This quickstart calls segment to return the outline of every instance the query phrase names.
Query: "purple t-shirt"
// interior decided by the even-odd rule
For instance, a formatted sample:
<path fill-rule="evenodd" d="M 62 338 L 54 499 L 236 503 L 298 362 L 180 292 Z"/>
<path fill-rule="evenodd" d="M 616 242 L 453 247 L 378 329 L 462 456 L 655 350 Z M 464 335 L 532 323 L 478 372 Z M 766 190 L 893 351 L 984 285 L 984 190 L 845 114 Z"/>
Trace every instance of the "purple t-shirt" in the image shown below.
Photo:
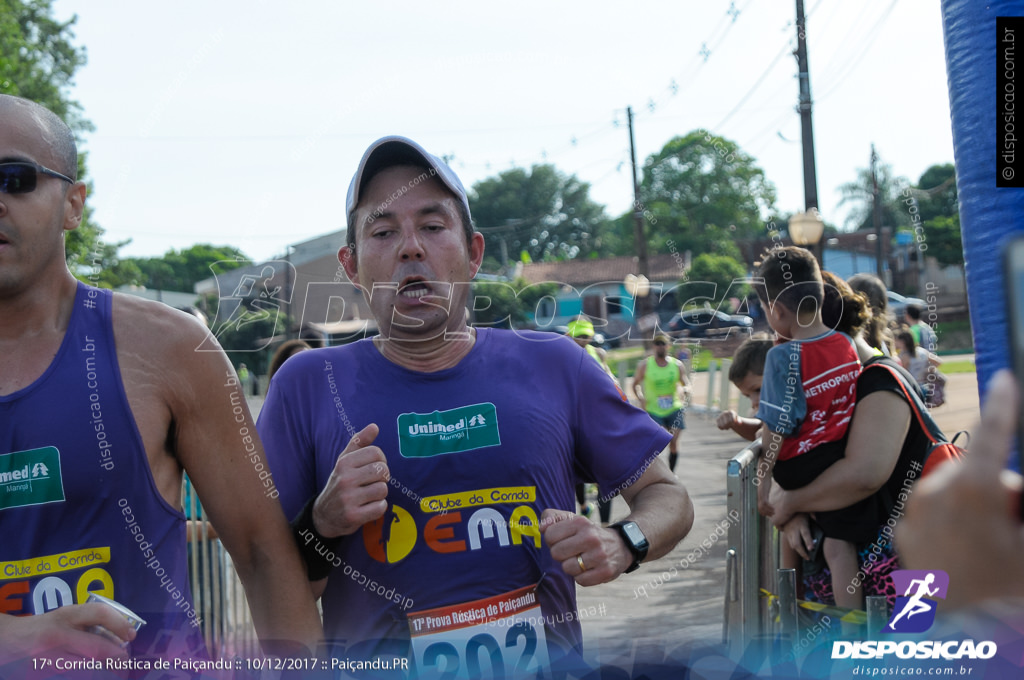
<path fill-rule="evenodd" d="M 492 605 L 501 613 L 523 606 L 538 624 L 541 613 L 528 606 L 535 601 L 542 610 L 546 640 L 559 649 L 580 648 L 574 582 L 553 560 L 536 527 L 542 511 L 550 507 L 575 512 L 574 485 L 579 479 L 597 481 L 603 495 L 617 493 L 635 481 L 671 438 L 642 411 L 624 402 L 610 378 L 570 339 L 542 333 L 478 329 L 476 344 L 456 367 L 433 373 L 414 372 L 387 361 L 370 341 L 300 353 L 290 358 L 272 382 L 258 425 L 285 511 L 291 518 L 325 485 L 339 455 L 353 435 L 372 422 L 381 428 L 375 443 L 386 455 L 390 473 L 388 514 L 342 541 L 323 599 L 326 637 L 350 648 L 383 650 L 375 641 L 391 640 L 390 650 L 400 649 L 410 641 L 410 620 L 424 632 L 445 633 L 444 616 L 471 623 Z M 458 613 L 445 608 L 511 594 L 516 598 L 466 607 Z M 538 584 L 535 595 L 516 591 Z M 414 615 L 435 609 L 433 618 Z"/>

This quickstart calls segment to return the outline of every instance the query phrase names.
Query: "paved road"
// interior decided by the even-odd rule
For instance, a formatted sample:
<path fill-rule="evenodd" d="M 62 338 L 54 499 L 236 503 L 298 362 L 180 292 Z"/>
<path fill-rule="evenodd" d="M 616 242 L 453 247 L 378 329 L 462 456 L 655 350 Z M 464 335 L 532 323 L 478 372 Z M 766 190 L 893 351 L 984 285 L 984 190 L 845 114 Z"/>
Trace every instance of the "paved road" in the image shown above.
<path fill-rule="evenodd" d="M 689 536 L 668 555 L 610 583 L 578 590 L 579 607 L 584 612 L 596 610 L 605 614 L 582 619 L 586 649 L 602 662 L 628 668 L 634 654 L 648 661 L 661 659 L 666 654 L 686 657 L 694 645 L 713 644 L 721 641 L 723 619 L 726 540 L 716 535 L 716 527 L 722 526 L 718 533 L 723 535 L 726 518 L 726 462 L 743 448 L 745 442 L 732 432 L 720 432 L 710 419 L 692 415 L 681 441 L 681 453 L 676 472 L 688 489 L 695 507 L 695 522 Z M 625 515 L 628 509 L 620 497 L 613 502 L 613 521 Z M 699 546 L 706 539 L 713 542 L 706 551 Z"/>

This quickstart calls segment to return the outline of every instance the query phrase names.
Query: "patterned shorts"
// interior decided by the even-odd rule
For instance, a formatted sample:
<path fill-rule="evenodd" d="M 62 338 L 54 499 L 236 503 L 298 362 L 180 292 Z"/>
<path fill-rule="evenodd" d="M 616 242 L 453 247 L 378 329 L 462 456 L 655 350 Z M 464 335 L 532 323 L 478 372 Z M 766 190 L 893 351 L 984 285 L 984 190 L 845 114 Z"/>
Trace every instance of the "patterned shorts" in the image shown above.
<path fill-rule="evenodd" d="M 857 544 L 859 572 L 857 576 L 859 580 L 865 596 L 883 595 L 887 598 L 890 611 L 895 607 L 896 592 L 889 574 L 900 568 L 899 561 L 892 544 L 891 535 L 887 536 L 880 531 L 874 542 Z M 803 583 L 805 591 L 803 599 L 833 606 L 835 602 L 831 573 L 820 552 L 818 561 L 813 564 L 804 561 L 804 572 Z"/>

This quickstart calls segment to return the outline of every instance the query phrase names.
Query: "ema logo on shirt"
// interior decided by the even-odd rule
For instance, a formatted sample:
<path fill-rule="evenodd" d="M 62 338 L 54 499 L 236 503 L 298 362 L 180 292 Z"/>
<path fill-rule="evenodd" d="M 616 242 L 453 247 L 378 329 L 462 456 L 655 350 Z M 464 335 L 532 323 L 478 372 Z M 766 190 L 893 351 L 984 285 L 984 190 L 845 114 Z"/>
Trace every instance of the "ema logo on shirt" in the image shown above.
<path fill-rule="evenodd" d="M 398 416 L 397 423 L 401 456 L 408 458 L 429 457 L 444 454 L 468 451 L 481 448 L 500 445 L 501 441 L 498 426 L 496 408 L 493 403 L 489 402 L 429 413 L 404 413 Z"/>
<path fill-rule="evenodd" d="M 393 564 L 406 558 L 421 538 L 426 547 L 434 553 L 442 555 L 520 546 L 541 547 L 540 521 L 534 506 L 536 502 L 536 487 L 501 487 L 448 493 L 421 499 L 420 512 L 415 515 L 392 503 L 383 517 L 362 526 L 363 545 L 370 557 L 383 564 Z"/>

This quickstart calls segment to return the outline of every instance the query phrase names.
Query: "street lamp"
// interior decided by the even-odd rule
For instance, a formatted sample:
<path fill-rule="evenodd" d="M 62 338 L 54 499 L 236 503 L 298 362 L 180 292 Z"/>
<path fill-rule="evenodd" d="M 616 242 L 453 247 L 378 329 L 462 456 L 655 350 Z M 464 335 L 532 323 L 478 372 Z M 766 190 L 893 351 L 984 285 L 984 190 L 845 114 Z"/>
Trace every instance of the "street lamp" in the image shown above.
<path fill-rule="evenodd" d="M 635 298 L 640 297 L 645 297 L 649 294 L 650 288 L 650 283 L 646 276 L 642 274 L 638 276 L 633 274 L 628 274 L 625 278 L 623 283 L 630 296 Z"/>
<path fill-rule="evenodd" d="M 634 299 L 634 320 L 644 339 L 645 347 L 647 342 L 647 333 L 657 327 L 657 315 L 653 313 L 648 315 L 645 311 L 645 306 L 644 302 L 649 295 L 651 287 L 650 282 L 645 275 L 628 274 L 624 279 L 623 284 L 627 293 Z"/>
<path fill-rule="evenodd" d="M 805 247 L 813 253 L 818 261 L 819 265 L 823 267 L 819 246 L 824 230 L 824 223 L 821 219 L 816 208 L 812 208 L 806 212 L 795 214 L 789 218 L 788 228 L 790 237 L 796 245 Z"/>

